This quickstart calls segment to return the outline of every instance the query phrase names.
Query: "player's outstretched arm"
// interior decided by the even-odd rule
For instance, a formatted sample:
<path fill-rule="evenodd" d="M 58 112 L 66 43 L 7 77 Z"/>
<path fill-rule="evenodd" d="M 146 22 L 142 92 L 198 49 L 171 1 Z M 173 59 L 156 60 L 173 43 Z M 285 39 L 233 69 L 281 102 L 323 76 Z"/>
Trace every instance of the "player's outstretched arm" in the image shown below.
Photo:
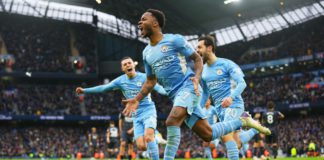
<path fill-rule="evenodd" d="M 117 85 L 118 87 L 117 82 L 117 80 L 115 80 L 107 84 L 97 86 L 88 88 L 77 87 L 76 89 L 76 93 L 80 94 L 81 93 L 100 93 L 111 90 L 118 88 Z"/>
<path fill-rule="evenodd" d="M 123 114 L 130 117 L 133 111 L 134 112 L 135 112 L 138 106 L 140 101 L 150 93 L 153 89 L 157 82 L 156 76 L 154 75 L 149 75 L 151 76 L 147 76 L 147 78 L 141 90 L 135 97 L 131 99 L 123 100 L 123 104 L 124 102 L 126 106 L 124 110 L 123 109 Z"/>
<path fill-rule="evenodd" d="M 190 78 L 193 82 L 196 95 L 198 96 L 200 95 L 199 88 L 199 83 L 201 76 L 201 75 L 203 68 L 203 62 L 201 56 L 200 56 L 195 52 L 190 55 L 190 59 L 194 61 L 194 67 L 195 77 L 192 77 Z"/>

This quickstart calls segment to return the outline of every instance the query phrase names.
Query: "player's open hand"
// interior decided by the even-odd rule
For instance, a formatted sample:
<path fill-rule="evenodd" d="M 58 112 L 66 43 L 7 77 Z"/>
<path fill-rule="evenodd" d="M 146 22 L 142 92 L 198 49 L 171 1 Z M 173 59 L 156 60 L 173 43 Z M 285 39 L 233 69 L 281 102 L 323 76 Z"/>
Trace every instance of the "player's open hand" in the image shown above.
<path fill-rule="evenodd" d="M 199 87 L 199 79 L 195 77 L 190 77 L 190 79 L 193 83 L 195 92 L 197 96 L 200 96 Z"/>
<path fill-rule="evenodd" d="M 223 99 L 221 104 L 223 108 L 229 107 L 232 103 L 232 98 L 231 97 L 227 97 Z"/>
<path fill-rule="evenodd" d="M 126 106 L 124 110 L 123 109 L 123 114 L 126 116 L 131 117 L 131 116 L 134 111 L 135 114 L 137 107 L 138 109 L 139 102 L 134 98 L 125 100 L 122 101 L 125 106 Z"/>
<path fill-rule="evenodd" d="M 84 93 L 84 89 L 81 87 L 77 87 L 75 91 L 77 91 L 75 92 L 79 94 Z"/>

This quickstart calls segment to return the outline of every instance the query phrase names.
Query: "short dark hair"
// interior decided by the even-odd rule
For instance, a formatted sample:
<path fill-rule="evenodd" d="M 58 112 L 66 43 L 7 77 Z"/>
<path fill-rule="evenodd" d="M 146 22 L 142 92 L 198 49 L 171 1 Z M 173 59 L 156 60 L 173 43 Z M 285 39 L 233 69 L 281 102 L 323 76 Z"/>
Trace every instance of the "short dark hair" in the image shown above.
<path fill-rule="evenodd" d="M 206 47 L 211 46 L 212 46 L 213 53 L 215 51 L 216 45 L 214 37 L 213 37 L 209 35 L 207 36 L 200 37 L 198 41 L 202 41 L 203 39 L 204 43 L 204 44 Z"/>
<path fill-rule="evenodd" d="M 133 59 L 131 57 L 127 56 L 123 57 L 120 61 L 121 62 L 126 59 Z"/>
<path fill-rule="evenodd" d="M 165 24 L 165 15 L 162 11 L 154 9 L 149 9 L 145 12 L 150 12 L 153 16 L 154 17 L 155 17 L 158 22 L 161 29 L 164 28 Z"/>

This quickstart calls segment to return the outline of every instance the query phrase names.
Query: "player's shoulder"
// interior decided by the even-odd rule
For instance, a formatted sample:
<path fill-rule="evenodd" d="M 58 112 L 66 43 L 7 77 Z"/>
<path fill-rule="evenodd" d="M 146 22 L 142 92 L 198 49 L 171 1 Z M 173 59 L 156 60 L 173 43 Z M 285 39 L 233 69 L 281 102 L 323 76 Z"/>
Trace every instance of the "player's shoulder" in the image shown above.
<path fill-rule="evenodd" d="M 137 71 L 138 76 L 141 78 L 146 78 L 146 74 L 142 72 Z"/>
<path fill-rule="evenodd" d="M 119 76 L 115 79 L 117 82 L 118 83 L 121 81 L 123 81 L 127 79 L 127 75 L 125 74 L 123 74 Z"/>
<path fill-rule="evenodd" d="M 169 41 L 176 42 L 183 41 L 184 40 L 184 36 L 183 36 L 179 34 L 171 34 L 170 33 L 162 35 L 164 36 L 164 40 Z"/>
<path fill-rule="evenodd" d="M 233 61 L 229 59 L 225 58 L 221 58 L 219 57 L 218 59 L 220 63 L 232 65 L 234 64 L 235 65 L 237 64 Z"/>

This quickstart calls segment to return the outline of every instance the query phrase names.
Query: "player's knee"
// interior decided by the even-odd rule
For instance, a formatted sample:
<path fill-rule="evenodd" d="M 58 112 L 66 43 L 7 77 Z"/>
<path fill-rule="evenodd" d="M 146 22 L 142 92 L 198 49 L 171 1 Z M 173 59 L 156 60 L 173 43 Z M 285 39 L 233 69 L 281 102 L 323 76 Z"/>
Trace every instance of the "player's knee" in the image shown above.
<path fill-rule="evenodd" d="M 200 134 L 199 133 L 200 137 L 204 140 L 202 141 L 208 142 L 208 143 L 212 141 L 212 131 L 211 130 L 209 131 L 210 130 L 205 130 L 205 132 L 204 132 Z"/>
<path fill-rule="evenodd" d="M 149 143 L 147 142 L 152 142 L 154 139 L 154 135 L 147 135 L 144 137 L 146 142 Z"/>
<path fill-rule="evenodd" d="M 120 143 L 121 147 L 126 147 L 126 141 L 121 141 L 121 145 Z"/>
<path fill-rule="evenodd" d="M 201 137 L 203 140 L 203 141 L 207 142 L 211 142 L 212 140 L 212 135 L 211 134 L 207 134 Z"/>
<path fill-rule="evenodd" d="M 168 126 L 175 126 L 177 124 L 173 118 L 171 119 L 172 118 L 168 118 L 165 123 L 167 127 Z"/>
<path fill-rule="evenodd" d="M 137 144 L 138 149 L 141 151 L 146 151 L 147 150 L 147 146 L 144 144 Z"/>

